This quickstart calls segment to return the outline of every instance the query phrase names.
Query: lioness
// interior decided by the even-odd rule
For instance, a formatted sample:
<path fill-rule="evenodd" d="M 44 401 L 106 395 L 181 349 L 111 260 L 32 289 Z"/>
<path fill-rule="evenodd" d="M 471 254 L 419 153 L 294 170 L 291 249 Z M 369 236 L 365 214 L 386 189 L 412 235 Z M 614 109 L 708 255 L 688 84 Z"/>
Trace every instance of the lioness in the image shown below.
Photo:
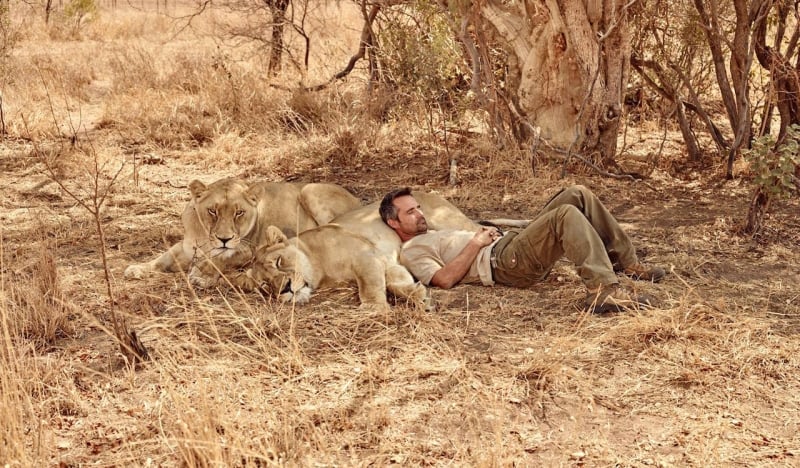
<path fill-rule="evenodd" d="M 251 287 L 257 286 L 273 291 L 278 291 L 282 302 L 294 301 L 299 304 L 307 303 L 314 289 L 348 283 L 356 283 L 362 307 L 387 308 L 386 290 L 422 308 L 427 308 L 428 298 L 426 287 L 415 281 L 409 272 L 392 258 L 380 253 L 374 243 L 365 237 L 347 230 L 335 224 L 328 224 L 301 233 L 296 237 L 289 239 L 277 228 L 268 227 L 268 242 L 258 250 L 254 263 L 245 275 Z"/>
<path fill-rule="evenodd" d="M 124 274 L 126 278 L 140 278 L 153 271 L 165 272 L 184 271 L 192 264 L 189 277 L 193 284 L 200 286 L 210 286 L 217 281 L 220 271 L 233 270 L 252 260 L 255 248 L 264 243 L 268 226 L 276 226 L 289 236 L 328 222 L 335 216 L 361 206 L 360 201 L 342 187 L 333 184 L 264 182 L 249 184 L 234 178 L 225 178 L 217 181 L 207 186 L 199 180 L 192 181 L 189 185 L 191 197 L 182 214 L 184 238 L 151 262 L 129 265 Z"/>

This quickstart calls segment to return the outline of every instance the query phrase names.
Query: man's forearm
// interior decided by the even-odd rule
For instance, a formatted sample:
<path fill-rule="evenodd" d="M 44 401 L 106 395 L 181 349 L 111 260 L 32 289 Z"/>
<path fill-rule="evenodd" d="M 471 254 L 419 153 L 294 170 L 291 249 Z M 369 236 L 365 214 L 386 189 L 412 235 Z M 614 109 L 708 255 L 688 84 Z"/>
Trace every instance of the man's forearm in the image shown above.
<path fill-rule="evenodd" d="M 431 285 L 444 289 L 449 289 L 456 285 L 469 271 L 478 254 L 483 246 L 471 240 L 458 255 L 435 273 L 430 282 Z"/>

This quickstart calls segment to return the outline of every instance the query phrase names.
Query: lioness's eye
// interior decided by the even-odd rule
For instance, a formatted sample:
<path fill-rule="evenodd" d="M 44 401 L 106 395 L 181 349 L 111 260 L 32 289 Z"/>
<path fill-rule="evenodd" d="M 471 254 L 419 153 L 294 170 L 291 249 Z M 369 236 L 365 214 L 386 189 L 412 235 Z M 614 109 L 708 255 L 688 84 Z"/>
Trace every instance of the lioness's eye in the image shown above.
<path fill-rule="evenodd" d="M 210 208 L 207 210 L 209 215 L 215 218 L 217 217 L 217 211 L 214 209 Z"/>
<path fill-rule="evenodd" d="M 237 210 L 235 213 L 235 217 L 238 218 L 244 215 L 244 210 Z"/>

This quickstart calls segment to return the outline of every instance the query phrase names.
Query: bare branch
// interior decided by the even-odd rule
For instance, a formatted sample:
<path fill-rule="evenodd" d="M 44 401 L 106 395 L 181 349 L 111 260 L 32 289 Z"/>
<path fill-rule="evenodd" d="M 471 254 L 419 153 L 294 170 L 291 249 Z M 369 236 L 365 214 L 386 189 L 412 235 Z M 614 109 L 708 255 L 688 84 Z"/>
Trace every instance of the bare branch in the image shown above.
<path fill-rule="evenodd" d="M 371 46 L 374 42 L 372 28 L 375 18 L 380 10 L 381 6 L 377 4 L 373 4 L 368 14 L 365 9 L 363 12 L 364 22 L 357 52 L 351 57 L 344 69 L 334 75 L 334 76 L 324 83 L 305 88 L 308 91 L 319 91 L 326 88 L 336 81 L 349 75 L 354 68 L 356 63 L 365 57 L 368 46 Z"/>

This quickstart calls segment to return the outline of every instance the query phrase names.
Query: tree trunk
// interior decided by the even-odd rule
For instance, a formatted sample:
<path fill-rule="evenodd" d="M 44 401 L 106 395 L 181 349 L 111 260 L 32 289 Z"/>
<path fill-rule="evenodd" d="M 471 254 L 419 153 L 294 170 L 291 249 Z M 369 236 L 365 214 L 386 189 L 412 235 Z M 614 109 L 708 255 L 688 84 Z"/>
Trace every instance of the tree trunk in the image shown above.
<path fill-rule="evenodd" d="M 286 23 L 286 11 L 289 4 L 289 0 L 267 0 L 272 17 L 272 35 L 270 57 L 268 68 L 270 75 L 276 75 L 280 72 L 283 50 L 283 41 L 284 27 Z"/>
<path fill-rule="evenodd" d="M 782 144 L 787 133 L 787 128 L 791 125 L 800 124 L 800 62 L 793 66 L 790 60 L 790 56 L 782 55 L 777 47 L 771 47 L 767 45 L 767 30 L 769 16 L 773 8 L 779 7 L 771 0 L 754 0 L 750 13 L 754 23 L 754 32 L 753 39 L 756 57 L 763 68 L 769 71 L 771 83 L 776 92 L 776 103 L 780 116 L 780 131 L 775 145 L 776 149 Z M 769 207 L 770 201 L 769 194 L 765 193 L 762 187 L 757 187 L 751 201 L 744 230 L 750 234 L 756 234 L 761 227 L 764 215 Z M 782 22 L 786 21 L 786 17 L 779 9 L 777 21 Z M 800 165 L 796 165 L 794 169 L 795 176 L 800 178 Z M 797 39 L 792 39 L 793 44 L 788 50 L 792 52 Z"/>
<path fill-rule="evenodd" d="M 754 20 L 753 9 L 760 0 L 734 0 L 733 4 L 736 16 L 733 39 L 728 45 L 730 50 L 727 55 L 722 47 L 728 41 L 721 25 L 717 0 L 694 0 L 695 7 L 700 17 L 700 22 L 712 55 L 715 73 L 722 99 L 734 137 L 731 147 L 723 148 L 727 153 L 727 161 L 726 178 L 731 180 L 734 161 L 741 147 L 750 145 L 751 123 L 749 93 L 749 74 L 753 57 L 753 50 L 751 46 L 751 26 Z M 729 59 L 729 79 L 725 67 L 726 55 Z"/>
<path fill-rule="evenodd" d="M 744 230 L 744 234 L 754 235 L 759 232 L 763 224 L 764 217 L 769 207 L 770 201 L 769 194 L 764 191 L 760 186 L 755 191 L 750 203 Z"/>
<path fill-rule="evenodd" d="M 505 2 L 490 0 L 481 7 L 481 15 L 493 28 L 511 55 L 510 72 L 516 79 L 506 82 L 506 88 L 520 115 L 530 124 L 541 129 L 541 136 L 558 148 L 579 148 L 582 152 L 598 154 L 605 165 L 614 164 L 624 91 L 628 80 L 630 48 L 627 3 L 622 0 L 531 0 L 520 2 Z"/>
<path fill-rule="evenodd" d="M 667 77 L 661 64 L 652 60 L 643 60 L 638 57 L 636 53 L 631 54 L 631 66 L 640 76 L 646 84 L 664 98 L 670 101 L 674 104 L 676 118 L 686 146 L 689 160 L 694 161 L 699 161 L 701 153 L 697 139 L 692 129 L 688 118 L 685 111 L 686 107 L 692 105 L 685 102 L 678 94 L 675 88 Z M 650 70 L 655 76 L 654 78 L 649 75 L 645 69 Z M 694 107 L 695 112 L 699 113 L 696 107 Z M 658 79 L 658 84 L 654 79 Z M 707 117 L 705 120 L 710 121 Z"/>
<path fill-rule="evenodd" d="M 761 66 L 770 73 L 770 80 L 776 92 L 776 106 L 780 114 L 780 130 L 777 140 L 778 146 L 782 141 L 789 125 L 800 123 L 800 75 L 797 68 L 792 65 L 788 58 L 782 55 L 778 49 L 768 46 L 766 42 L 769 11 L 773 8 L 773 2 L 769 0 L 762 0 L 760 9 L 753 14 L 758 17 L 755 22 L 755 31 L 754 35 L 755 53 Z"/>

